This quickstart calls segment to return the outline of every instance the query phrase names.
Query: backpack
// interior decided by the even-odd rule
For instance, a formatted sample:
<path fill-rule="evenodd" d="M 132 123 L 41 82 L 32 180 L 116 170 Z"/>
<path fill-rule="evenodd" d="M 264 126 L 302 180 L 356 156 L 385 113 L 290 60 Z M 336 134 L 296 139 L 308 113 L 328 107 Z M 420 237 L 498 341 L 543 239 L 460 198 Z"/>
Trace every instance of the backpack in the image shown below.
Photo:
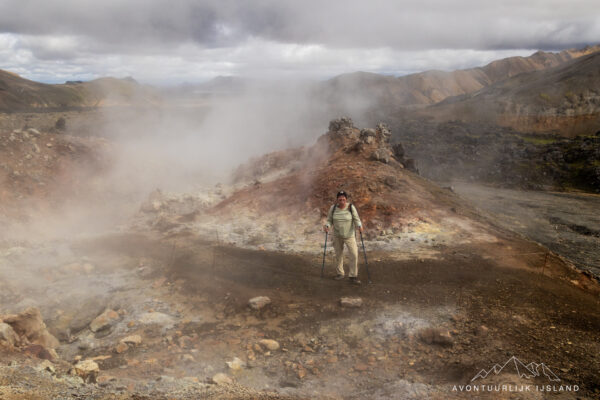
<path fill-rule="evenodd" d="M 347 210 L 352 214 L 352 209 L 353 205 L 354 204 L 350 203 L 349 202 Z M 332 214 L 334 213 L 337 206 L 337 203 L 335 203 L 333 207 Z"/>

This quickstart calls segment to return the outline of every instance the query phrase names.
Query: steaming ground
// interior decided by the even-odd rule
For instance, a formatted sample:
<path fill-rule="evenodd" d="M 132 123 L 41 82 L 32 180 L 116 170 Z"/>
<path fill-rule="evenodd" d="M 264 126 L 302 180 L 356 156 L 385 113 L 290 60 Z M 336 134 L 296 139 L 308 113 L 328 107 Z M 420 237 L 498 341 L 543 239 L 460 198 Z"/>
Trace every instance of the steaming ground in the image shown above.
<path fill-rule="evenodd" d="M 371 230 L 366 241 L 373 284 L 356 287 L 333 280 L 332 252 L 328 252 L 324 279 L 320 278 L 322 249 L 321 213 L 292 215 L 285 221 L 262 220 L 242 210 L 235 221 L 207 211 L 235 193 L 251 193 L 257 182 L 215 185 L 200 178 L 184 189 L 182 167 L 200 166 L 185 156 L 175 165 L 173 179 L 162 191 L 153 191 L 156 183 L 170 176 L 164 167 L 176 154 L 140 139 L 143 155 L 167 154 L 135 184 L 136 168 L 124 176 L 114 173 L 126 165 L 148 166 L 153 157 L 134 159 L 135 137 L 128 141 L 130 159 L 119 157 L 116 170 L 108 170 L 108 179 L 83 181 L 95 196 L 99 211 L 122 205 L 101 224 L 95 224 L 83 206 L 65 230 L 60 218 L 46 219 L 40 212 L 29 217 L 29 226 L 44 226 L 46 235 L 5 234 L 0 247 L 0 299 L 3 314 L 18 313 L 29 307 L 38 307 L 50 332 L 59 339 L 58 358 L 50 367 L 21 347 L 4 346 L 0 356 L 0 397 L 8 399 L 41 398 L 153 399 L 160 398 L 431 398 L 497 397 L 497 393 L 477 394 L 454 391 L 454 385 L 465 385 L 480 371 L 515 356 L 526 362 L 544 362 L 566 385 L 579 385 L 579 393 L 560 392 L 561 398 L 596 398 L 600 390 L 599 340 L 600 318 L 597 285 L 541 246 L 523 240 L 499 228 L 485 228 L 490 220 L 460 214 L 442 219 L 443 209 L 402 221 L 402 229 Z M 86 383 L 68 372 L 80 360 L 94 360 L 100 369 L 95 383 Z M 258 311 L 248 307 L 249 298 L 268 296 L 272 302 Z M 531 383 L 510 373 L 485 382 Z M 340 297 L 361 297 L 361 308 L 341 307 Z M 104 327 L 96 330 L 97 318 L 107 310 Z M 257 183 L 266 187 L 282 177 L 274 176 Z M 534 393 L 521 398 L 544 398 L 544 394 Z M 366 284 L 366 269 L 361 262 L 361 277 Z M 540 376 L 535 383 L 548 383 Z"/>
<path fill-rule="evenodd" d="M 19 398 L 17 393 L 45 398 L 89 394 L 89 386 L 65 375 L 71 361 L 78 356 L 95 359 L 101 370 L 91 398 L 143 398 L 211 396 L 216 398 L 228 392 L 241 396 L 259 396 L 266 389 L 272 398 L 465 398 L 467 394 L 452 392 L 453 385 L 468 382 L 479 370 L 504 361 L 513 355 L 528 361 L 545 362 L 567 384 L 581 385 L 580 397 L 592 399 L 599 388 L 597 359 L 600 321 L 597 296 L 585 293 L 570 283 L 547 276 L 553 268 L 551 262 L 542 276 L 539 257 L 532 257 L 527 268 L 518 268 L 502 259 L 506 246 L 527 254 L 539 248 L 503 237 L 498 243 L 477 246 L 461 245 L 448 248 L 438 260 L 420 260 L 418 252 L 409 260 L 398 261 L 387 252 L 370 252 L 370 271 L 375 283 L 356 287 L 329 279 L 334 274 L 330 256 L 327 263 L 325 280 L 320 278 L 320 257 L 216 245 L 188 235 L 165 240 L 151 235 L 116 234 L 92 239 L 13 248 L 2 252 L 2 303 L 8 312 L 30 306 L 39 307 L 51 332 L 61 339 L 55 374 L 26 368 L 41 361 L 5 352 L 3 358 L 13 362 L 0 368 L 0 376 L 28 376 L 38 383 L 30 389 L 19 380 L 4 381 L 0 394 L 7 399 Z M 90 322 L 106 309 L 114 309 L 118 315 L 107 329 L 91 333 Z M 222 387 L 207 383 L 219 371 L 228 374 L 240 386 Z M 261 310 L 247 308 L 248 298 L 267 295 L 273 303 Z M 356 310 L 340 307 L 339 298 L 361 296 L 364 305 Z M 120 339 L 139 334 L 142 343 L 117 350 Z M 277 340 L 281 348 L 270 351 L 257 344 L 263 339 Z M 237 357 L 244 362 L 240 370 L 226 366 Z M 483 250 L 488 259 L 475 255 Z"/>

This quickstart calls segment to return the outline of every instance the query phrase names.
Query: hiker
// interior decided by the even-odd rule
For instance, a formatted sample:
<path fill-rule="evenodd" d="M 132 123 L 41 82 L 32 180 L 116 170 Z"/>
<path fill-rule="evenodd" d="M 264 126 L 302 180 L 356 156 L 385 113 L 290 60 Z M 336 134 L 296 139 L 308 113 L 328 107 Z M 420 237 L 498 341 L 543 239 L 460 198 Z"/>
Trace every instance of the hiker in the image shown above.
<path fill-rule="evenodd" d="M 336 255 L 336 265 L 337 275 L 333 278 L 336 280 L 341 280 L 345 278 L 345 272 L 343 266 L 343 255 L 344 243 L 348 249 L 350 256 L 349 279 L 350 283 L 357 284 L 361 283 L 358 277 L 358 249 L 355 237 L 355 230 L 357 227 L 362 234 L 363 228 L 356 209 L 353 205 L 348 203 L 348 197 L 346 192 L 341 191 L 337 193 L 337 201 L 330 209 L 328 213 L 327 222 L 324 228 L 324 232 L 329 232 L 331 226 L 333 226 L 333 244 Z"/>

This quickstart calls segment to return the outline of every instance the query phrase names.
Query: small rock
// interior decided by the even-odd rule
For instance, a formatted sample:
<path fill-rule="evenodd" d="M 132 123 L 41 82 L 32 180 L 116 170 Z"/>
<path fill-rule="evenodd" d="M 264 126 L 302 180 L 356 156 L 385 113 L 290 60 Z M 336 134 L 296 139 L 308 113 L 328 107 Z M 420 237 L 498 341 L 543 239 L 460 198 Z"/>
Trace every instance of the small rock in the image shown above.
<path fill-rule="evenodd" d="M 78 349 L 84 351 L 88 350 L 93 349 L 96 347 L 96 343 L 94 339 L 90 337 L 80 338 L 78 345 L 77 344 Z"/>
<path fill-rule="evenodd" d="M 77 363 L 73 368 L 73 373 L 78 376 L 82 378 L 84 382 L 91 383 L 95 383 L 98 374 L 100 370 L 98 364 L 92 360 L 85 360 Z"/>
<path fill-rule="evenodd" d="M 119 316 L 117 312 L 111 309 L 107 309 L 100 315 L 93 320 L 90 324 L 90 328 L 92 332 L 96 332 L 110 327 L 118 320 Z"/>
<path fill-rule="evenodd" d="M 182 360 L 185 362 L 194 362 L 195 360 L 195 358 L 190 354 L 185 354 L 184 356 L 183 354 Z"/>
<path fill-rule="evenodd" d="M 363 302 L 361 298 L 355 297 L 357 298 L 347 297 L 343 297 L 340 299 L 340 303 L 342 307 L 357 308 L 362 306 Z"/>
<path fill-rule="evenodd" d="M 424 343 L 429 344 L 436 344 L 444 346 L 452 346 L 453 342 L 450 332 L 446 331 L 436 328 L 426 328 L 418 332 L 419 337 Z"/>
<path fill-rule="evenodd" d="M 157 324 L 161 326 L 164 330 L 171 328 L 175 323 L 175 319 L 169 315 L 159 312 L 152 312 L 148 312 L 143 314 L 139 316 L 138 323 L 145 325 Z"/>
<path fill-rule="evenodd" d="M 233 382 L 231 378 L 227 375 L 223 373 L 218 373 L 212 377 L 212 382 L 216 384 L 221 386 L 226 385 L 231 385 Z"/>
<path fill-rule="evenodd" d="M 263 296 L 259 296 L 253 298 L 249 300 L 248 304 L 250 308 L 257 310 L 259 310 L 271 303 L 271 299 L 269 297 Z"/>
<path fill-rule="evenodd" d="M 142 340 L 141 336 L 139 335 L 130 335 L 132 336 L 128 336 L 120 340 L 120 342 L 127 344 L 137 345 L 141 344 Z"/>
<path fill-rule="evenodd" d="M 297 375 L 299 379 L 303 379 L 306 375 L 306 370 L 304 368 L 300 367 L 299 366 L 297 373 Z"/>
<path fill-rule="evenodd" d="M 119 354 L 126 352 L 129 348 L 128 344 L 121 342 L 116 346 L 115 351 Z"/>
<path fill-rule="evenodd" d="M 231 361 L 227 361 L 226 363 L 231 370 L 234 371 L 238 371 L 245 367 L 245 363 L 237 357 L 233 357 L 235 358 Z"/>
<path fill-rule="evenodd" d="M 489 330 L 490 329 L 483 325 L 480 325 L 476 330 L 476 334 L 479 336 L 485 336 L 488 334 Z"/>
<path fill-rule="evenodd" d="M 274 351 L 279 349 L 280 347 L 279 343 L 277 341 L 269 339 L 263 339 L 259 341 L 260 345 L 271 351 Z"/>

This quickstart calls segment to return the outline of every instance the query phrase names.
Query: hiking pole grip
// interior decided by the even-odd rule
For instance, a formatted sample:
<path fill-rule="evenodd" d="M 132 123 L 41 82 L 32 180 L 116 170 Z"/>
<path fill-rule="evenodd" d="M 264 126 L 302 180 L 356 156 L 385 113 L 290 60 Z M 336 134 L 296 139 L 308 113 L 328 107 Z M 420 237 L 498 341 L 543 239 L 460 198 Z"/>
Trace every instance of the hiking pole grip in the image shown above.
<path fill-rule="evenodd" d="M 324 269 L 326 253 L 327 241 L 328 233 L 326 230 L 325 235 L 325 240 L 323 256 L 323 260 L 321 274 L 321 278 L 323 278 L 324 273 Z"/>
<path fill-rule="evenodd" d="M 372 283 L 370 276 L 370 272 L 369 271 L 367 257 L 364 242 L 362 232 L 360 232 L 361 241 L 363 249 L 363 252 L 365 260 L 366 268 L 368 279 L 368 283 Z"/>

